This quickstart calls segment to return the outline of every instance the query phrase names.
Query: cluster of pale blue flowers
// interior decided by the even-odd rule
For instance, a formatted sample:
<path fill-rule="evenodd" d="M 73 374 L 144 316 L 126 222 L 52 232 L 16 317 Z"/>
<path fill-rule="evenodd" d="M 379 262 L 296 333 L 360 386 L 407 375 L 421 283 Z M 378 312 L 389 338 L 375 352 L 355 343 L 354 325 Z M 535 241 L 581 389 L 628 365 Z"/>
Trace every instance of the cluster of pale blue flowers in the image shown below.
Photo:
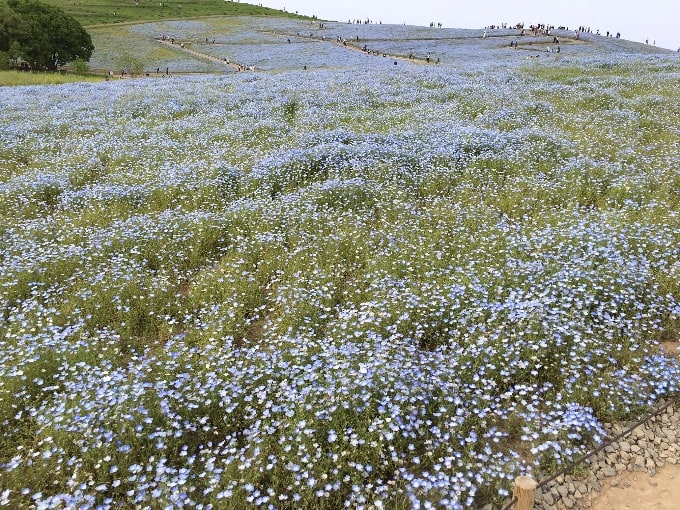
<path fill-rule="evenodd" d="M 656 351 L 656 341 L 679 324 L 680 220 L 677 209 L 678 120 L 655 97 L 628 93 L 650 78 L 640 69 L 660 62 L 622 60 L 578 63 L 593 74 L 579 84 L 544 82 L 539 76 L 556 70 L 485 70 L 453 75 L 444 69 L 406 70 L 408 81 L 375 68 L 356 73 L 328 72 L 267 74 L 7 89 L 0 97 L 0 159 L 8 170 L 0 175 L 0 428 L 0 505 L 46 508 L 111 508 L 155 506 L 169 508 L 461 508 L 505 497 L 515 475 L 553 469 L 603 440 L 605 421 L 632 414 L 679 389 L 680 364 Z M 658 73 L 653 86 L 666 91 L 674 74 Z M 654 139 L 654 116 L 664 113 L 667 127 Z"/>

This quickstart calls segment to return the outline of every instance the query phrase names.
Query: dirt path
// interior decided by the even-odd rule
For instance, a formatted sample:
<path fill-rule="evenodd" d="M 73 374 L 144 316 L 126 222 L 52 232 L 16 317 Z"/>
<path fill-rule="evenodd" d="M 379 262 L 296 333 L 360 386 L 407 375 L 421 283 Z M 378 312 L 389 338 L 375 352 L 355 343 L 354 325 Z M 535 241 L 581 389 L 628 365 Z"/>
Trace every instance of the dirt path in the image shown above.
<path fill-rule="evenodd" d="M 184 52 L 196 57 L 216 63 L 226 67 L 232 68 L 238 71 L 247 69 L 247 67 L 234 62 L 213 56 L 187 47 L 185 43 L 178 41 L 174 43 L 170 40 L 156 39 L 157 42 L 172 48 L 178 51 Z"/>
<path fill-rule="evenodd" d="M 402 56 L 384 53 L 370 48 L 366 51 L 353 40 L 345 40 L 345 44 L 340 42 L 335 38 L 322 36 L 311 36 L 295 35 L 274 31 L 263 31 L 263 33 L 267 33 L 271 35 L 285 37 L 290 41 L 291 39 L 312 40 L 321 43 L 333 44 L 346 50 L 360 52 L 370 56 L 378 56 L 388 58 L 394 60 L 399 60 L 412 63 L 421 64 L 430 63 L 423 57 L 416 57 L 410 58 Z M 390 39 L 383 39 L 383 41 L 393 41 Z M 373 39 L 372 42 L 381 41 Z"/>
<path fill-rule="evenodd" d="M 617 477 L 606 483 L 601 493 L 592 499 L 592 510 L 680 510 L 680 465 L 668 465 L 658 471 L 654 477 L 650 477 L 647 473 L 640 472 L 636 473 L 627 473 Z"/>

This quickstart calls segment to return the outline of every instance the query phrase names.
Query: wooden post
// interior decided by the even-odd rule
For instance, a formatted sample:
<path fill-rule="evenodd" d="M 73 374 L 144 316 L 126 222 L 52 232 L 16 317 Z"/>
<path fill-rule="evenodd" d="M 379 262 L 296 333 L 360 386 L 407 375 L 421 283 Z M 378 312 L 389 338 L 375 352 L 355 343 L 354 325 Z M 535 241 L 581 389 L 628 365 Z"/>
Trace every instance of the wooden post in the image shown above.
<path fill-rule="evenodd" d="M 533 508 L 536 493 L 537 483 L 533 478 L 526 476 L 520 476 L 515 479 L 513 498 L 517 498 L 517 501 L 513 507 L 513 510 L 532 510 Z"/>

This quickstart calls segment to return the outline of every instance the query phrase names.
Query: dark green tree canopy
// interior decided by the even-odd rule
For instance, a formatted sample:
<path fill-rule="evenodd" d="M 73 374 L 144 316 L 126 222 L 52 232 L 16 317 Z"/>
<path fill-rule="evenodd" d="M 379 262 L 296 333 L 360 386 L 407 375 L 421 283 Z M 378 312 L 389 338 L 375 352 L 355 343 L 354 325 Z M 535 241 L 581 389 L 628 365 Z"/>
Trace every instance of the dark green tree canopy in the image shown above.
<path fill-rule="evenodd" d="M 83 28 L 78 21 L 57 7 L 41 3 L 37 0 L 0 0 L 0 52 L 7 52 L 11 58 L 21 57 L 35 68 L 54 68 L 79 58 L 88 61 L 94 49 L 90 36 Z"/>

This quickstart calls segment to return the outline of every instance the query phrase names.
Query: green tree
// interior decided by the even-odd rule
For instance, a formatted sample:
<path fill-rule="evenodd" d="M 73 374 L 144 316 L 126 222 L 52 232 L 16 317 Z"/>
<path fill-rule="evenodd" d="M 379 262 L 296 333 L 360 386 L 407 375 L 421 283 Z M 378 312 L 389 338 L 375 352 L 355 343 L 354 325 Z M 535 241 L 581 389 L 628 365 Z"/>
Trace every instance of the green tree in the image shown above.
<path fill-rule="evenodd" d="M 46 68 L 52 69 L 79 58 L 88 62 L 94 49 L 90 36 L 83 28 L 78 21 L 57 7 L 41 3 L 36 0 L 7 0 L 6 4 L 0 1 L 0 51 L 10 54 L 15 53 L 34 67 L 40 69 Z"/>
<path fill-rule="evenodd" d="M 0 2 L 0 52 L 8 53 L 9 51 L 12 40 L 12 30 L 19 22 L 18 17 L 11 8 L 5 3 Z"/>

